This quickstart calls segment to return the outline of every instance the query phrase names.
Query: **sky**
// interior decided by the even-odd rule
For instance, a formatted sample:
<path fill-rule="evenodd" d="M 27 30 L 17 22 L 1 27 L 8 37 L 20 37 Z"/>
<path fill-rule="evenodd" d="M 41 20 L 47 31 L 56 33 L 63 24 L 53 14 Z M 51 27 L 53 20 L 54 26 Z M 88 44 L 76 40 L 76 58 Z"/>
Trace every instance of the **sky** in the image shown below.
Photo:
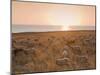
<path fill-rule="evenodd" d="M 15 25 L 20 26 L 20 25 L 23 26 L 61 26 L 63 30 L 67 30 L 69 28 L 67 27 L 74 26 L 95 26 L 95 6 L 85 6 L 75 5 L 71 5 L 65 4 L 67 5 L 61 4 L 55 4 L 41 3 L 25 2 L 19 2 L 13 1 L 12 4 L 12 25 L 14 25 L 13 27 L 15 26 L 16 27 Z"/>

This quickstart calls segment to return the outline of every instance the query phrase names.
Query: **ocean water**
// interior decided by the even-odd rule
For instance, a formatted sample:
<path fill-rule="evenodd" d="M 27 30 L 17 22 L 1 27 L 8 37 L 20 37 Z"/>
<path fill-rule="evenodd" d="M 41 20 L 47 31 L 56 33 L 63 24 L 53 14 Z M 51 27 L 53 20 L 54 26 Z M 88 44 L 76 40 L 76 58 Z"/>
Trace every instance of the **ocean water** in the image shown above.
<path fill-rule="evenodd" d="M 83 26 L 71 26 L 67 27 L 69 26 L 64 26 L 65 27 L 63 30 L 63 26 L 60 25 L 12 25 L 12 33 L 16 33 L 25 32 L 42 32 L 55 31 L 67 31 L 80 30 L 95 30 L 95 26 L 85 26 L 87 25 Z"/>

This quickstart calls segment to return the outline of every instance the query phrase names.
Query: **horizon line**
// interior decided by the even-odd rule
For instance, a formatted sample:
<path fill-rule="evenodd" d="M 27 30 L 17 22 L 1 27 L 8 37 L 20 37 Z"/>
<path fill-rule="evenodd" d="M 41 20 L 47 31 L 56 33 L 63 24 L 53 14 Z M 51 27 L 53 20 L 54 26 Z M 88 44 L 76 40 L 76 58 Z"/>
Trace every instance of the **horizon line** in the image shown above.
<path fill-rule="evenodd" d="M 28 24 L 28 25 L 24 25 L 24 24 L 12 24 L 11 26 L 67 26 L 67 25 L 35 25 L 35 24 Z M 96 25 L 81 25 L 81 26 L 96 26 Z M 70 26 L 80 26 L 80 25 L 70 25 Z M 69 26 L 69 25 L 68 26 Z"/>

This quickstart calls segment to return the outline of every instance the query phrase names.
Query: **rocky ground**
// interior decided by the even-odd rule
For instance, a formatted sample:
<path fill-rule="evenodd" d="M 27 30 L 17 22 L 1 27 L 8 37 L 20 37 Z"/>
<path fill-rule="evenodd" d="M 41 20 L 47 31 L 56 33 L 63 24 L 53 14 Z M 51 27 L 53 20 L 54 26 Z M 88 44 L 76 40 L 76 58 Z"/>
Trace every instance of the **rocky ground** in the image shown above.
<path fill-rule="evenodd" d="M 63 71 L 74 70 L 95 69 L 96 67 L 96 36 L 95 31 L 91 31 L 92 30 L 88 31 L 74 31 L 50 32 L 36 32 L 18 33 L 12 33 L 12 48 L 11 52 L 12 56 L 11 62 L 12 60 L 11 67 L 12 73 L 28 73 L 45 72 Z"/>

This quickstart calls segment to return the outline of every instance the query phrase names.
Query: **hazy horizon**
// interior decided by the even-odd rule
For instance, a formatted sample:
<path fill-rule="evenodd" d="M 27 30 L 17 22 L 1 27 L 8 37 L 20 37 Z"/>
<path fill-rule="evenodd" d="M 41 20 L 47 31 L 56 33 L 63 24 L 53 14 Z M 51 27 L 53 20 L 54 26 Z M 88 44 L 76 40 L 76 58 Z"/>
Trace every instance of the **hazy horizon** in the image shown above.
<path fill-rule="evenodd" d="M 70 27 L 64 26 L 65 29 L 63 29 L 63 26 L 59 25 L 12 25 L 12 33 L 26 32 L 43 32 L 56 31 L 71 31 L 76 30 L 74 31 L 81 30 L 95 30 L 95 26 L 68 26 Z"/>

